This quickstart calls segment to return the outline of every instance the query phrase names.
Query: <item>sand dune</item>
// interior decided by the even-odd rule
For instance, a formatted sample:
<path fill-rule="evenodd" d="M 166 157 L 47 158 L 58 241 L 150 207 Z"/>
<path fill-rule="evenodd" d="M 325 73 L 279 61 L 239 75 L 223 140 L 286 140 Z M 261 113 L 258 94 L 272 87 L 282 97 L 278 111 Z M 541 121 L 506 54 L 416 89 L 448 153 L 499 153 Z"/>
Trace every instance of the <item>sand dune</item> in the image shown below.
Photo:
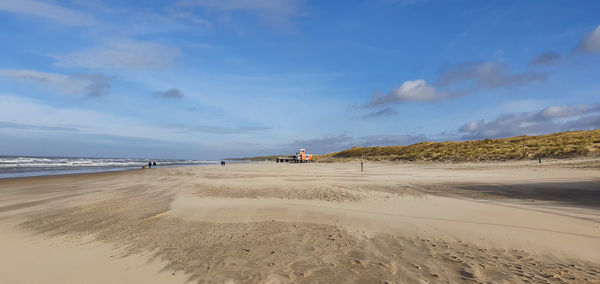
<path fill-rule="evenodd" d="M 595 167 L 578 167 L 578 162 L 547 161 L 542 165 L 520 161 L 504 163 L 454 164 L 410 164 L 368 163 L 364 174 L 356 163 L 308 164 L 257 163 L 159 169 L 113 173 L 10 179 L 0 180 L 0 221 L 4 230 L 0 242 L 6 248 L 8 243 L 24 260 L 35 258 L 39 260 L 8 269 L 6 265 L 13 258 L 3 253 L 0 279 L 36 282 L 26 271 L 43 271 L 44 263 L 81 257 L 82 240 L 102 252 L 90 262 L 115 271 L 137 266 L 129 277 L 149 277 L 157 283 L 191 281 L 234 282 L 463 282 L 600 282 L 600 174 Z M 61 243 L 61 255 L 38 256 L 35 247 L 50 242 Z M 58 272 L 48 282 L 80 282 Z M 140 268 L 135 262 L 145 258 L 154 261 Z M 38 241 L 13 241 L 25 235 Z M 110 282 L 131 282 L 124 279 Z M 120 255 L 116 259 L 105 255 Z M 56 265 L 54 271 L 63 271 Z"/>

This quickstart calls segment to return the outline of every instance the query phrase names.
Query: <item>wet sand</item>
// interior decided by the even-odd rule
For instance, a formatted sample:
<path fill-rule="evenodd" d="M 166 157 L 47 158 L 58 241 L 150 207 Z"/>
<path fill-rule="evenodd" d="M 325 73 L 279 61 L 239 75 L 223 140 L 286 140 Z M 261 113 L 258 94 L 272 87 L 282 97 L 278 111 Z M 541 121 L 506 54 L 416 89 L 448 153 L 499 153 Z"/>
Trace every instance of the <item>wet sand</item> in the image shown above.
<path fill-rule="evenodd" d="M 131 283 L 227 282 L 396 282 L 403 283 L 426 282 L 543 282 L 600 283 L 600 171 L 596 160 L 545 161 L 541 166 L 532 161 L 495 163 L 461 164 L 423 163 L 419 164 L 367 163 L 363 174 L 358 163 L 298 164 L 255 163 L 157 169 L 107 173 L 7 179 L 0 180 L 0 248 L 11 251 L 0 256 L 0 282 L 36 283 L 41 279 L 51 283 L 79 283 L 85 278 L 92 282 Z M 108 274 L 121 276 L 103 279 Z"/>

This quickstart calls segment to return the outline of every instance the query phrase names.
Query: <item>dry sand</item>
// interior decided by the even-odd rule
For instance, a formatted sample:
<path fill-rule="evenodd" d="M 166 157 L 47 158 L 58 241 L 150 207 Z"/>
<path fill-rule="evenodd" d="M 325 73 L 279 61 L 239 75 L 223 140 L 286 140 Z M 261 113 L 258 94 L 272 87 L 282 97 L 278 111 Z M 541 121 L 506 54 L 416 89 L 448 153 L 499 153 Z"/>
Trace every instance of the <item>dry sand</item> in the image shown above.
<path fill-rule="evenodd" d="M 6 179 L 0 180 L 0 283 L 82 283 L 133 283 L 229 282 L 396 282 L 403 283 L 506 282 L 600 283 L 600 172 L 597 161 L 564 161 L 487 163 L 471 164 L 413 164 L 367 163 L 365 172 L 361 174 L 359 163 L 299 164 L 256 163 L 140 170 L 110 173 Z"/>

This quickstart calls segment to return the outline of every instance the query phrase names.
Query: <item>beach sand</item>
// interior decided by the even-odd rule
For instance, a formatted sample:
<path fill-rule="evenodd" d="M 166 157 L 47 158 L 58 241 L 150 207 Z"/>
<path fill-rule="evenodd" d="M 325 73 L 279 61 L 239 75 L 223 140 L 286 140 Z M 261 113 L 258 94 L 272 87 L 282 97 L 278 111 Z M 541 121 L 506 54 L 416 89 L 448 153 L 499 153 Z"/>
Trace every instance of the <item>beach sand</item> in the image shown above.
<path fill-rule="evenodd" d="M 512 283 L 600 283 L 600 170 L 596 159 L 583 160 L 530 161 L 487 163 L 367 163 L 361 174 L 359 162 L 296 164 L 257 163 L 231 163 L 225 167 L 211 166 L 164 168 L 105 173 L 0 179 L 0 283 L 108 283 L 257 282 L 280 283 L 294 282 L 435 283 L 475 282 Z"/>

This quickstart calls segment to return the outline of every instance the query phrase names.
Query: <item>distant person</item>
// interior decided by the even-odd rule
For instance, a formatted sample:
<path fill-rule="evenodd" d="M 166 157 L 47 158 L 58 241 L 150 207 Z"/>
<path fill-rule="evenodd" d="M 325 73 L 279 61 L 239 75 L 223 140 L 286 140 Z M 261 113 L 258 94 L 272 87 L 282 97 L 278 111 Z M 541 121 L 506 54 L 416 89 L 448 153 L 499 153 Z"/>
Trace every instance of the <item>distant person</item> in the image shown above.
<path fill-rule="evenodd" d="M 148 168 L 152 168 L 152 163 L 150 162 L 148 162 Z"/>
<path fill-rule="evenodd" d="M 221 166 L 225 166 L 225 161 L 221 161 Z"/>
<path fill-rule="evenodd" d="M 156 165 L 156 161 L 154 161 L 152 165 L 152 166 L 156 167 L 157 163 Z"/>

